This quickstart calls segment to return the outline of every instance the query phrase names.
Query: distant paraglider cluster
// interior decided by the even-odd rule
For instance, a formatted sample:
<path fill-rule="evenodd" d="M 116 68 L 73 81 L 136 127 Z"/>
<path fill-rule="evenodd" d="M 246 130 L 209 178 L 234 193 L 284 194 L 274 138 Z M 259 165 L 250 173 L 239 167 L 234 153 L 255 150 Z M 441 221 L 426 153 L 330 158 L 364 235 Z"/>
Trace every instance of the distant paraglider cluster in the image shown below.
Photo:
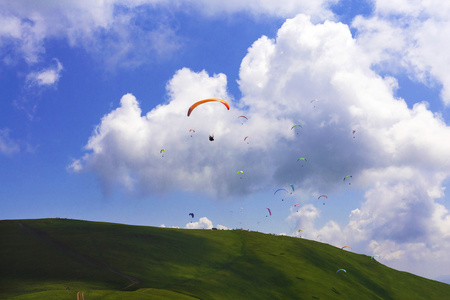
<path fill-rule="evenodd" d="M 190 117 L 194 110 L 199 106 L 206 103 L 212 103 L 214 102 L 223 104 L 227 110 L 230 110 L 230 106 L 227 101 L 217 98 L 210 98 L 201 100 L 194 103 L 190 106 L 187 112 L 187 117 Z M 273 195 L 282 201 L 287 197 L 295 192 L 294 184 L 290 184 L 289 187 L 284 188 L 282 187 L 275 190 Z M 295 124 L 290 127 L 291 131 L 298 135 L 304 130 L 302 124 Z M 301 167 L 303 167 L 308 163 L 309 165 L 308 159 L 304 157 L 299 157 L 296 163 L 301 163 Z M 241 123 L 243 125 L 250 120 L 248 117 L 243 115 L 236 117 Z M 346 175 L 342 180 L 350 185 L 351 184 L 352 175 Z M 190 128 L 189 131 L 191 139 L 198 134 L 195 129 Z M 321 194 L 316 199 L 323 199 L 323 205 L 325 205 L 325 200 L 328 200 L 328 195 Z M 291 209 L 295 209 L 299 212 L 300 206 L 299 202 L 292 205 L 294 206 L 289 205 Z M 249 144 L 251 137 L 247 135 L 243 137 L 243 141 Z M 267 212 L 266 217 L 272 216 L 272 211 L 270 207 L 266 207 Z M 314 99 L 309 102 L 316 108 L 316 105 L 320 100 Z M 235 174 L 239 175 L 241 180 L 243 179 L 244 171 L 240 170 Z M 209 134 L 208 139 L 211 142 L 215 140 L 214 134 Z M 164 148 L 159 151 L 163 158 L 166 150 Z M 356 130 L 352 130 L 352 138 L 355 138 Z M 194 213 L 188 213 L 192 220 L 194 217 Z M 298 229 L 297 234 L 303 233 L 303 229 Z M 337 273 L 341 271 L 345 273 L 345 269 L 340 269 L 335 272 Z M 344 249 L 346 248 L 351 249 L 351 246 L 345 246 L 340 249 Z M 372 261 L 378 255 L 376 255 L 371 257 Z M 322 235 L 318 234 L 317 239 Z"/>

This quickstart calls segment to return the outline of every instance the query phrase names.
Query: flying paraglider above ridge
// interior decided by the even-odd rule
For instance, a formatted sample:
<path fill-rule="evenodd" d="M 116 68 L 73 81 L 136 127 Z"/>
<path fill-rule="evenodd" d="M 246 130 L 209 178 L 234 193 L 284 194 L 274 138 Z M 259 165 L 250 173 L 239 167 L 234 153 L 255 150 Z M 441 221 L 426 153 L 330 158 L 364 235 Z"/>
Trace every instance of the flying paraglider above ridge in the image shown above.
<path fill-rule="evenodd" d="M 227 108 L 229 111 L 230 107 L 229 104 L 224 100 L 217 98 L 210 98 L 202 100 L 196 102 L 188 109 L 187 116 L 189 117 L 193 110 L 198 106 L 205 103 L 210 102 L 220 102 L 224 104 Z"/>

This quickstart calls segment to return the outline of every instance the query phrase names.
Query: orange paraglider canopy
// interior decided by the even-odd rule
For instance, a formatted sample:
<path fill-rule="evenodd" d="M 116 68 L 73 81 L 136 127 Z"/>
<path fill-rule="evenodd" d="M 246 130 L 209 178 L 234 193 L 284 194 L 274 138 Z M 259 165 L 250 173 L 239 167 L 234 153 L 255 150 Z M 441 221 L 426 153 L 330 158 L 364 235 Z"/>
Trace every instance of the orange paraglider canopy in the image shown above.
<path fill-rule="evenodd" d="M 209 102 L 217 101 L 222 103 L 227 107 L 228 111 L 230 108 L 229 104 L 224 100 L 216 98 L 211 98 L 207 99 L 201 100 L 193 104 L 189 109 L 187 113 L 188 118 L 189 117 L 192 111 L 198 106 L 204 103 Z"/>

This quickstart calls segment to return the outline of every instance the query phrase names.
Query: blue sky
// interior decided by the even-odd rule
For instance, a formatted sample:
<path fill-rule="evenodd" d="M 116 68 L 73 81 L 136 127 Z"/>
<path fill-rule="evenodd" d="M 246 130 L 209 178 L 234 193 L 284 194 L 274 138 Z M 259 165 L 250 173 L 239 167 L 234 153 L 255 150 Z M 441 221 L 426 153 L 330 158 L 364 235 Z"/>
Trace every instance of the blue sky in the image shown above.
<path fill-rule="evenodd" d="M 445 33 L 450 31 L 446 16 L 450 6 L 441 2 L 367 1 L 230 1 L 223 3 L 208 1 L 117 1 L 107 3 L 92 1 L 69 1 L 58 3 L 17 1 L 0 5 L 0 219 L 61 217 L 154 226 L 176 226 L 182 228 L 247 228 L 263 232 L 299 236 L 298 229 L 303 228 L 301 237 L 325 242 L 336 246 L 351 245 L 354 252 L 380 256 L 379 260 L 386 265 L 430 278 L 450 282 L 450 217 L 446 193 L 450 172 L 450 130 L 449 126 L 450 78 L 446 71 L 450 61 Z M 216 103 L 203 104 L 187 118 L 186 111 L 193 102 L 207 98 L 222 98 L 230 103 L 230 111 Z M 292 194 L 273 193 L 278 188 L 290 189 L 290 183 L 296 188 Z M 316 198 L 323 194 L 329 196 L 324 202 Z M 215 134 L 215 142 L 208 141 L 208 134 Z M 297 162 L 298 157 L 306 157 L 308 162 Z M 249 117 L 242 125 L 240 114 Z M 342 178 L 352 174 L 350 184 Z M 295 124 L 301 124 L 303 128 L 290 129 Z"/>

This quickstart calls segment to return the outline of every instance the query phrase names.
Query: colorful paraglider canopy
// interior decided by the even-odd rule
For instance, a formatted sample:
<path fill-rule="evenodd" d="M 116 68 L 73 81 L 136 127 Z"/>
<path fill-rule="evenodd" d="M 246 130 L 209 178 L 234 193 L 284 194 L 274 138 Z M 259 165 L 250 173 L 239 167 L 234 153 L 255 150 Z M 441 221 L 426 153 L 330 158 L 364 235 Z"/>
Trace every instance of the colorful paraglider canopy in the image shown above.
<path fill-rule="evenodd" d="M 295 206 L 293 207 L 297 207 L 301 206 L 297 203 L 293 205 Z"/>
<path fill-rule="evenodd" d="M 291 195 L 293 191 L 294 193 L 294 185 L 292 183 L 290 186 L 292 190 Z"/>
<path fill-rule="evenodd" d="M 247 120 L 249 119 L 245 116 L 242 115 L 237 118 L 245 118 Z"/>
<path fill-rule="evenodd" d="M 236 173 L 239 174 L 245 173 L 241 170 Z"/>
<path fill-rule="evenodd" d="M 244 139 L 245 142 L 249 137 L 250 136 L 246 136 Z"/>
<path fill-rule="evenodd" d="M 211 102 L 220 102 L 224 104 L 227 108 L 229 111 L 230 107 L 229 104 L 224 100 L 216 98 L 210 98 L 208 99 L 201 100 L 197 102 L 196 102 L 188 109 L 187 116 L 189 117 L 193 110 L 198 106 L 204 103 Z"/>
<path fill-rule="evenodd" d="M 353 249 L 349 246 L 344 246 L 340 249 L 348 248 Z"/>
<path fill-rule="evenodd" d="M 302 128 L 302 126 L 298 124 L 294 125 L 291 127 L 291 130 L 295 128 L 295 127 L 299 127 Z"/>
<path fill-rule="evenodd" d="M 298 229 L 298 232 L 304 231 L 302 229 Z"/>
<path fill-rule="evenodd" d="M 285 189 L 283 188 L 279 188 L 281 189 L 277 189 L 274 193 L 274 196 L 277 192 L 282 191 L 289 192 Z"/>
<path fill-rule="evenodd" d="M 329 198 L 325 195 L 321 195 L 317 198 L 320 199 L 322 197 L 327 198 Z"/>
<path fill-rule="evenodd" d="M 298 158 L 298 160 L 296 161 L 298 161 L 302 160 L 306 162 L 307 161 L 306 158 Z"/>
<path fill-rule="evenodd" d="M 194 129 L 190 129 L 189 132 L 195 132 L 195 130 Z"/>
<path fill-rule="evenodd" d="M 271 211 L 270 208 L 267 208 L 267 209 L 269 213 L 269 215 L 271 215 Z"/>
<path fill-rule="evenodd" d="M 338 273 L 340 271 L 342 271 L 346 273 L 346 270 L 344 269 L 340 269 L 335 272 Z"/>
<path fill-rule="evenodd" d="M 190 215 L 193 219 L 194 217 L 194 213 L 189 213 L 189 217 Z"/>
<path fill-rule="evenodd" d="M 347 178 L 352 178 L 352 176 L 350 175 L 346 175 L 348 176 L 345 176 L 343 180 L 345 181 Z"/>
<path fill-rule="evenodd" d="M 161 149 L 160 152 L 161 153 L 165 152 L 165 149 Z"/>

